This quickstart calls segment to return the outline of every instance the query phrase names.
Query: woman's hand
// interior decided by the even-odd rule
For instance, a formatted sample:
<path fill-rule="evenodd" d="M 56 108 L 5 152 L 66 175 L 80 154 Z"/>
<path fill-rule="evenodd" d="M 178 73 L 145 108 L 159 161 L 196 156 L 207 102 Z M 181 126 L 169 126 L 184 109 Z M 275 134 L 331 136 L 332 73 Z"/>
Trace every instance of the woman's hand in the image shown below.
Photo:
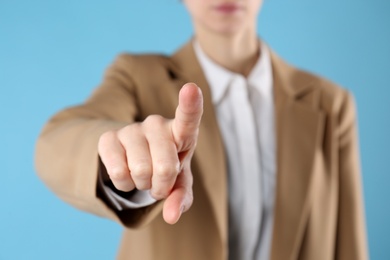
<path fill-rule="evenodd" d="M 99 154 L 109 176 L 116 188 L 123 191 L 140 190 L 150 190 L 153 197 L 158 200 L 166 199 L 163 210 L 164 220 L 172 225 L 178 221 L 182 213 L 186 211 L 191 207 L 193 200 L 193 194 L 192 189 L 193 179 L 190 167 L 191 160 L 197 141 L 200 121 L 203 111 L 203 98 L 200 90 L 194 83 L 187 83 L 182 88 L 179 94 L 179 102 L 174 119 L 167 119 L 157 115 L 151 115 L 142 122 L 132 124 L 118 130 L 106 132 L 100 138 L 98 146 Z"/>

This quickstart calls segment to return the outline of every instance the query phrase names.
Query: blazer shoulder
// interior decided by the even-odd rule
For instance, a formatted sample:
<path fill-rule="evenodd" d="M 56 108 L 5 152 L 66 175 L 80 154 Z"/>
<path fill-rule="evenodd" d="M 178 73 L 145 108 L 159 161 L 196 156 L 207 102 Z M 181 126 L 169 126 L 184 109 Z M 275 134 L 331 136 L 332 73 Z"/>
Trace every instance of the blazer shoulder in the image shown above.
<path fill-rule="evenodd" d="M 271 52 L 271 55 L 275 77 L 279 79 L 281 83 L 287 85 L 293 93 L 302 93 L 303 95 L 314 90 L 315 91 L 321 93 L 322 99 L 328 100 L 332 100 L 336 101 L 341 97 L 347 92 L 345 88 L 334 82 L 310 71 L 302 69 L 293 65 L 286 61 L 275 53 L 276 52 Z"/>
<path fill-rule="evenodd" d="M 140 54 L 136 54 L 124 52 L 125 53 L 120 53 L 116 58 L 114 62 L 126 67 L 128 69 L 146 68 L 151 69 L 155 69 L 161 67 L 163 67 L 167 65 L 170 59 L 170 57 L 166 55 L 162 54 L 154 53 Z"/>
<path fill-rule="evenodd" d="M 315 87 L 319 89 L 321 94 L 321 99 L 323 106 L 329 105 L 327 107 L 337 114 L 342 113 L 347 107 L 351 112 L 355 110 L 355 104 L 354 97 L 351 91 L 345 87 L 338 84 L 328 79 L 321 76 L 313 75 L 316 79 Z"/>
<path fill-rule="evenodd" d="M 120 53 L 114 60 L 114 61 L 108 70 L 113 69 L 120 71 L 128 76 L 134 80 L 132 81 L 144 81 L 148 79 L 151 80 L 155 79 L 162 80 L 167 77 L 169 78 L 172 76 L 170 72 L 171 64 L 171 60 L 170 56 L 162 54 L 153 53 L 149 54 L 140 54 L 124 53 Z"/>
<path fill-rule="evenodd" d="M 331 80 L 319 75 L 312 72 L 297 68 L 292 67 L 292 78 L 300 78 L 299 82 L 307 82 L 311 89 L 319 93 L 320 100 L 320 107 L 324 110 L 331 113 L 338 113 L 346 106 L 354 106 L 354 98 L 352 93 L 345 87 Z"/>
<path fill-rule="evenodd" d="M 355 100 L 353 95 L 349 90 L 330 80 L 310 72 L 300 69 L 292 68 L 292 78 L 297 77 L 299 81 L 308 83 L 307 93 L 311 93 L 311 95 L 304 95 L 301 99 L 303 100 L 311 96 L 312 101 L 314 97 L 317 109 L 324 113 L 328 120 L 332 121 L 335 127 L 334 129 L 337 136 L 340 137 L 340 142 L 343 144 L 348 137 L 348 133 L 356 127 L 357 116 Z"/>

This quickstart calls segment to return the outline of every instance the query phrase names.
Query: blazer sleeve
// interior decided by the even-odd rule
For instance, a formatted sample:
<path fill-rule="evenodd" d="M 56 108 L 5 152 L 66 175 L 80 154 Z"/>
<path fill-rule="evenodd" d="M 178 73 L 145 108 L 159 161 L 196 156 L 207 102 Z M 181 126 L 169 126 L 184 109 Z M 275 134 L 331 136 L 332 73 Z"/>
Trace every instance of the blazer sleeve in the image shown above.
<path fill-rule="evenodd" d="M 339 199 L 338 222 L 336 245 L 336 259 L 368 259 L 363 200 L 361 177 L 358 149 L 357 127 L 355 107 L 353 97 L 346 91 L 339 116 L 338 142 L 339 156 Z"/>
<path fill-rule="evenodd" d="M 120 55 L 113 64 L 106 72 L 103 82 L 94 92 L 90 98 L 82 105 L 66 109 L 60 112 L 50 119 L 43 129 L 37 141 L 35 159 L 36 169 L 39 176 L 47 186 L 63 200 L 80 209 L 94 214 L 112 219 L 128 227 L 138 227 L 148 223 L 156 216 L 161 209 L 161 203 L 156 203 L 151 206 L 138 209 L 130 209 L 119 211 L 112 206 L 105 197 L 98 182 L 98 174 L 102 174 L 103 178 L 107 181 L 106 171 L 98 156 L 97 145 L 101 134 L 109 130 L 118 129 L 135 121 L 138 113 L 136 94 L 136 89 L 131 77 L 132 64 L 130 55 Z"/>

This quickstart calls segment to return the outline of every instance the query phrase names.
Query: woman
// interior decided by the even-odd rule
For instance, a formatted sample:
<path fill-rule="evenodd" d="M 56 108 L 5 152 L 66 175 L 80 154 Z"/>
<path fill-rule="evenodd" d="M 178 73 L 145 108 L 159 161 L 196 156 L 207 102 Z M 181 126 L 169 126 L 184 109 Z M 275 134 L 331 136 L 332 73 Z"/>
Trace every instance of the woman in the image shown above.
<path fill-rule="evenodd" d="M 274 54 L 256 35 L 256 22 L 261 0 L 224 1 L 186 0 L 185 4 L 192 18 L 195 34 L 194 39 L 171 57 L 152 55 L 121 55 L 108 70 L 102 84 L 85 104 L 61 112 L 52 118 L 43 130 L 37 145 L 37 169 L 40 176 L 61 198 L 79 208 L 117 221 L 125 227 L 119 259 L 363 259 L 367 258 L 357 145 L 355 115 L 352 98 L 346 91 L 323 79 L 291 67 Z M 162 210 L 163 218 L 158 216 Z"/>

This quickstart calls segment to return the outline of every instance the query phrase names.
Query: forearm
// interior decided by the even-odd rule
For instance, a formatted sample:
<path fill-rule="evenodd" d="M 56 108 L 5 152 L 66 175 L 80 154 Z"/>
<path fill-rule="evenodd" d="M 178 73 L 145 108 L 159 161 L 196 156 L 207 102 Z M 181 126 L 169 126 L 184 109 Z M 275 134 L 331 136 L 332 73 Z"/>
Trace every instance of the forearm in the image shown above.
<path fill-rule="evenodd" d="M 110 129 L 120 127 L 122 123 L 96 119 L 77 118 L 61 119 L 63 114 L 61 113 L 49 121 L 38 140 L 36 147 L 36 168 L 39 176 L 51 190 L 55 192 L 60 198 L 76 207 L 98 215 L 113 218 L 112 212 L 102 202 L 96 195 L 96 189 L 99 163 L 98 165 L 97 143 L 99 138 L 102 133 Z"/>
<path fill-rule="evenodd" d="M 135 93 L 135 87 L 130 76 L 132 68 L 125 56 L 120 56 L 117 60 L 107 71 L 103 82 L 94 92 L 92 96 L 82 105 L 64 110 L 53 117 L 45 126 L 37 142 L 36 149 L 36 167 L 38 174 L 48 187 L 56 193 L 60 198 L 76 207 L 89 212 L 116 220 L 127 226 L 136 226 L 145 222 L 139 218 L 156 206 L 139 209 L 134 211 L 117 211 L 105 198 L 100 191 L 98 183 L 98 174 L 105 171 L 104 165 L 98 161 L 98 141 L 103 133 L 121 128 L 134 122 L 138 114 Z"/>

